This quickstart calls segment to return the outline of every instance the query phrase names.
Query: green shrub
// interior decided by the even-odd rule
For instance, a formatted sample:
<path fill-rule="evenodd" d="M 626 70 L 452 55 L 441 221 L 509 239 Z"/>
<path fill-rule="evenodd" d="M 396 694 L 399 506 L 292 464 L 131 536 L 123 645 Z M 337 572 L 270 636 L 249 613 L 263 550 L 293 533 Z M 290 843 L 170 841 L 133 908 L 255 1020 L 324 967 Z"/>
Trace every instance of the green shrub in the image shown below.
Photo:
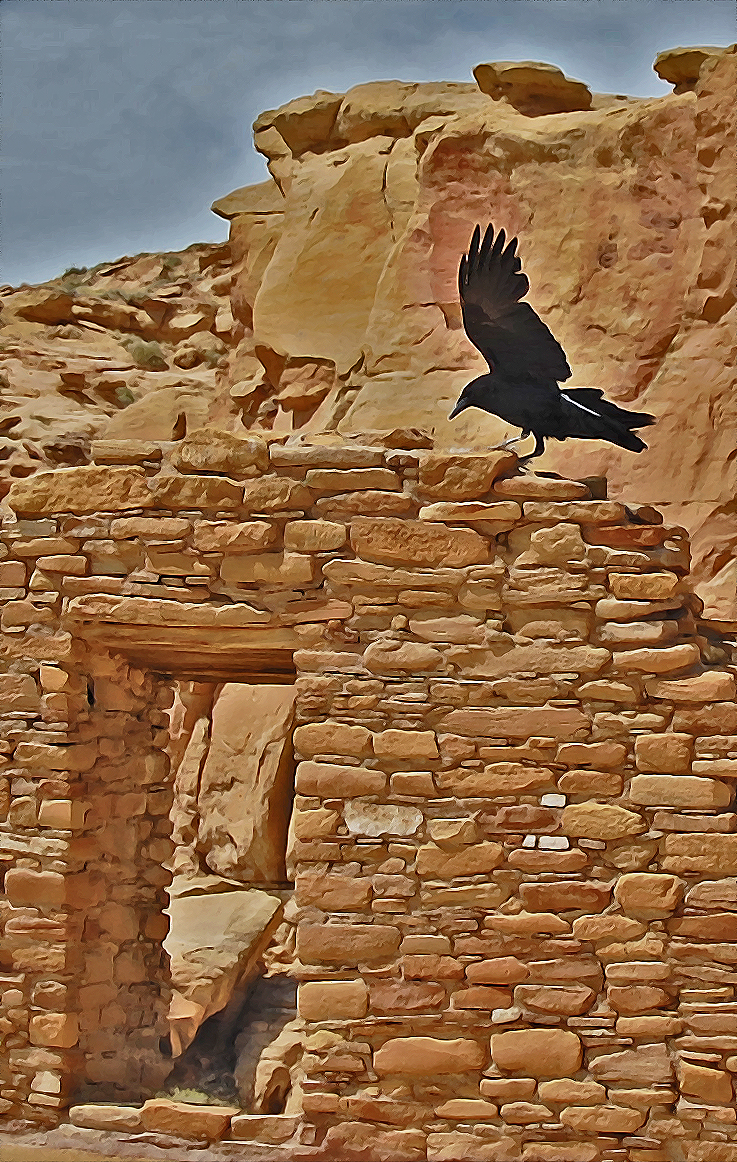
<path fill-rule="evenodd" d="M 160 346 L 155 340 L 147 341 L 137 336 L 119 333 L 119 341 L 126 349 L 137 366 L 142 369 L 149 370 L 168 370 L 168 363 Z"/>

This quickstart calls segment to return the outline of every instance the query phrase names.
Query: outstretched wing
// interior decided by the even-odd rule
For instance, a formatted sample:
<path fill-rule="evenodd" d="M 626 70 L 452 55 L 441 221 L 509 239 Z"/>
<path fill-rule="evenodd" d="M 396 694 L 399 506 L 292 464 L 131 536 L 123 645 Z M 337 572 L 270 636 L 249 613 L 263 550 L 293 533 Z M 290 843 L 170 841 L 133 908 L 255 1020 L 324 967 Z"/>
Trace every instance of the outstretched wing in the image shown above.
<path fill-rule="evenodd" d="M 493 227 L 488 225 L 482 242 L 478 224 L 474 230 L 468 253 L 462 257 L 459 270 L 459 290 L 465 330 L 470 340 L 485 357 L 491 369 L 499 371 L 511 379 L 545 378 L 559 381 L 568 379 L 572 375 L 563 349 L 530 305 L 519 301 L 529 290 L 529 281 L 521 271 L 521 261 L 516 255 L 517 237 L 507 244 L 504 229 L 498 232 L 495 240 Z"/>

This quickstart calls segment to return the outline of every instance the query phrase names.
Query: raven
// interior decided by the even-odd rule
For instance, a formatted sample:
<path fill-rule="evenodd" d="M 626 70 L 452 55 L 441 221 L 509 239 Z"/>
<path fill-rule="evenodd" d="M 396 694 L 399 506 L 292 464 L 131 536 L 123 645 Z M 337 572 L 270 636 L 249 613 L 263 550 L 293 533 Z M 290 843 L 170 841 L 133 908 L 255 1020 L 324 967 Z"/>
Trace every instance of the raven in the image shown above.
<path fill-rule="evenodd" d="M 486 359 L 490 370 L 465 386 L 449 418 L 474 405 L 522 429 L 522 435 L 505 443 L 514 443 L 533 432 L 536 442 L 533 452 L 519 462 L 524 463 L 545 452 L 544 438 L 601 439 L 638 453 L 647 446 L 632 430 L 655 422 L 653 415 L 629 412 L 604 399 L 602 391 L 595 388 L 571 388 L 561 391 L 557 382 L 567 380 L 572 374 L 563 349 L 530 305 L 519 301 L 529 290 L 529 282 L 516 255 L 517 237 L 507 243 L 504 229 L 496 234 L 489 224 L 482 241 L 478 224 L 474 231 L 467 255 L 462 256 L 459 269 L 459 289 L 465 333 Z"/>

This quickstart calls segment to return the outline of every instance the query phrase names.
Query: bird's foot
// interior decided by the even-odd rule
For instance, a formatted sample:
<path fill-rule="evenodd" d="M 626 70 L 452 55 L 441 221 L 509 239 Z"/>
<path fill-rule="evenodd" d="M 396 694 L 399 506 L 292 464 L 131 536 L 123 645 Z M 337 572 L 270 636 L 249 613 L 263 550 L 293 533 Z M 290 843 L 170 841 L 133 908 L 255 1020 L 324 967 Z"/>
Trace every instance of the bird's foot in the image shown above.
<path fill-rule="evenodd" d="M 525 438 L 524 434 L 518 436 L 509 438 L 498 444 L 493 446 L 492 450 L 504 450 L 520 442 Z"/>

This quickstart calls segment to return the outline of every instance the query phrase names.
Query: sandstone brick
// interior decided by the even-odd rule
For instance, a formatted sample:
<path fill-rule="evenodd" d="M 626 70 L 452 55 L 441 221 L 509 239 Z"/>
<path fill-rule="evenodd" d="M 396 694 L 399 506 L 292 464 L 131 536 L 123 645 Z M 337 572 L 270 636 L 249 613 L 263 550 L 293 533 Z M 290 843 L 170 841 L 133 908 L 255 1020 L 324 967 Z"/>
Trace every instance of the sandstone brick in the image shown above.
<path fill-rule="evenodd" d="M 733 1098 L 733 1089 L 732 1080 L 729 1074 L 723 1070 L 703 1067 L 682 1059 L 678 1065 L 678 1081 L 682 1093 L 700 1098 L 712 1105 L 732 1103 Z"/>
<path fill-rule="evenodd" d="M 737 704 L 729 702 L 717 702 L 697 709 L 681 707 L 675 710 L 672 724 L 674 731 L 684 731 L 694 735 L 727 734 L 737 732 Z"/>
<path fill-rule="evenodd" d="M 503 1121 L 511 1125 L 525 1126 L 530 1124 L 550 1121 L 553 1116 L 552 1111 L 546 1106 L 539 1103 L 521 1101 L 506 1104 L 502 1106 L 500 1113 Z"/>
<path fill-rule="evenodd" d="M 374 980 L 370 986 L 370 1011 L 377 1016 L 433 1011 L 446 1004 L 446 993 L 442 985 L 434 982 L 414 981 Z"/>
<path fill-rule="evenodd" d="M 585 986 L 575 986 L 571 987 L 559 986 L 519 985 L 514 990 L 514 1003 L 543 1012 L 560 1014 L 565 1016 L 579 1015 L 587 1011 L 596 999 L 597 994 L 591 989 Z"/>
<path fill-rule="evenodd" d="M 525 518 L 529 521 L 539 521 L 572 522 L 590 524 L 613 524 L 624 519 L 626 514 L 623 504 L 613 501 L 581 501 L 573 503 L 558 503 L 550 501 L 531 501 L 524 504 Z"/>
<path fill-rule="evenodd" d="M 615 898 L 625 913 L 640 919 L 654 919 L 668 916 L 679 904 L 682 898 L 685 884 L 678 877 L 668 874 L 631 873 L 620 876 L 614 888 Z"/>
<path fill-rule="evenodd" d="M 484 644 L 486 639 L 486 631 L 482 621 L 478 617 L 462 614 L 454 617 L 444 617 L 421 615 L 410 620 L 410 630 L 416 636 L 428 642 L 462 644 Z"/>
<path fill-rule="evenodd" d="M 300 482 L 284 477 L 270 475 L 253 482 L 248 482 L 243 490 L 243 506 L 248 512 L 263 513 L 309 509 L 312 505 L 312 494 L 308 488 Z"/>
<path fill-rule="evenodd" d="M 683 1021 L 678 1017 L 662 1015 L 651 1015 L 639 1016 L 621 1016 L 616 1023 L 616 1031 L 618 1036 L 627 1037 L 642 1038 L 648 1041 L 661 1041 L 668 1037 L 676 1036 L 683 1031 Z"/>
<path fill-rule="evenodd" d="M 646 823 L 640 815 L 615 805 L 586 802 L 579 804 L 572 804 L 563 809 L 561 823 L 563 832 L 572 836 L 606 840 L 617 839 L 638 834 L 646 830 Z"/>
<path fill-rule="evenodd" d="M 495 1119 L 498 1113 L 498 1107 L 491 1102 L 483 1099 L 465 1098 L 451 1098 L 434 1109 L 437 1117 L 451 1120 L 474 1121 L 480 1120 L 485 1121 Z"/>
<path fill-rule="evenodd" d="M 582 1046 L 578 1037 L 572 1032 L 561 1030 L 518 1029 L 508 1032 L 493 1034 L 491 1041 L 492 1058 L 495 1064 L 507 1072 L 518 1073 L 539 1078 L 566 1077 L 578 1071 L 582 1058 Z"/>
<path fill-rule="evenodd" d="M 692 887 L 688 892 L 686 898 L 687 905 L 693 908 L 716 909 L 726 908 L 737 911 L 737 882 L 733 879 L 721 879 L 702 882 Z"/>
<path fill-rule="evenodd" d="M 484 874 L 498 866 L 503 860 L 503 850 L 500 844 L 492 842 L 481 842 L 460 851 L 452 852 L 445 851 L 433 844 L 424 845 L 419 848 L 416 868 L 418 876 L 431 879 L 453 879 L 457 877 Z"/>
<path fill-rule="evenodd" d="M 326 467 L 348 469 L 380 466 L 383 461 L 383 449 L 348 443 L 333 446 L 316 444 L 288 445 L 271 444 L 269 450 L 270 459 L 275 466 L 288 467 Z"/>
<path fill-rule="evenodd" d="M 103 511 L 121 512 L 127 509 L 159 506 L 147 488 L 145 471 L 141 468 L 84 466 L 37 473 L 31 477 L 15 482 L 8 493 L 7 503 L 20 516 L 35 516 L 47 513 L 70 512 L 79 514 Z"/>
<path fill-rule="evenodd" d="M 583 916 L 574 920 L 572 927 L 574 936 L 578 939 L 606 943 L 626 941 L 636 939 L 645 932 L 646 926 L 642 923 L 629 917 L 614 915 L 603 915 L 599 916 Z"/>
<path fill-rule="evenodd" d="M 402 969 L 404 977 L 409 980 L 418 979 L 443 980 L 462 980 L 464 971 L 463 966 L 460 961 L 451 956 L 447 956 L 431 954 L 417 954 L 415 955 L 405 955 L 402 960 Z"/>
<path fill-rule="evenodd" d="M 368 1010 L 368 990 L 366 984 L 360 980 L 326 982 L 316 981 L 301 983 L 298 990 L 298 1013 L 304 1020 L 324 1021 L 358 1019 L 364 1017 Z"/>
<path fill-rule="evenodd" d="M 636 1085 L 669 1084 L 673 1079 L 673 1066 L 665 1045 L 642 1045 L 636 1049 L 610 1053 L 605 1053 L 591 1061 L 589 1068 L 594 1077 L 604 1083 L 612 1082 L 617 1083 L 628 1082 Z"/>
<path fill-rule="evenodd" d="M 579 481 L 530 476 L 513 476 L 497 480 L 493 487 L 493 494 L 519 499 L 565 501 L 591 498 L 591 492 L 586 485 Z"/>
<path fill-rule="evenodd" d="M 180 539 L 188 535 L 192 525 L 188 518 L 159 516 L 153 517 L 137 516 L 112 519 L 110 526 L 110 535 L 116 539 L 136 538 L 161 540 L 166 539 Z"/>
<path fill-rule="evenodd" d="M 511 867 L 521 870 L 535 873 L 548 871 L 563 874 L 570 874 L 580 870 L 586 866 L 589 861 L 586 854 L 582 849 L 576 848 L 568 850 L 556 850 L 517 848 L 509 853 L 508 862 Z"/>
<path fill-rule="evenodd" d="M 239 1140 L 262 1143 L 267 1146 L 280 1145 L 291 1139 L 298 1129 L 301 1120 L 299 1116 L 289 1116 L 284 1114 L 268 1115 L 246 1114 L 239 1114 L 231 1119 L 230 1126 L 229 1139 Z"/>
<path fill-rule="evenodd" d="M 371 878 L 364 876 L 359 877 L 329 873 L 313 874 L 303 871 L 296 877 L 295 896 L 298 904 L 302 906 L 312 905 L 326 912 L 361 911 L 371 900 Z"/>
<path fill-rule="evenodd" d="M 439 754 L 435 735 L 433 731 L 414 731 L 394 729 L 389 729 L 373 735 L 373 748 L 376 755 L 381 758 L 399 759 L 406 761 L 419 761 L 430 760 L 438 758 Z"/>
<path fill-rule="evenodd" d="M 375 674 L 403 672 L 412 674 L 435 671 L 444 665 L 443 655 L 440 651 L 430 646 L 407 641 L 399 641 L 388 637 L 372 642 L 366 649 L 363 656 L 363 663 L 370 672 Z"/>
<path fill-rule="evenodd" d="M 683 773 L 689 769 L 692 750 L 692 739 L 690 735 L 681 733 L 639 735 L 635 740 L 635 755 L 637 770 L 643 773 Z"/>
<path fill-rule="evenodd" d="M 1 674 L 0 679 L 0 704 L 4 713 L 29 711 L 36 714 L 40 709 L 40 699 L 36 684 L 33 677 L 8 674 Z"/>
<path fill-rule="evenodd" d="M 176 510 L 181 509 L 220 510 L 235 509 L 242 504 L 242 486 L 224 477 L 215 476 L 189 477 L 160 475 L 152 479 L 147 507 L 152 507 Z M 122 508 L 134 506 L 129 504 L 119 506 Z M 143 507 L 139 504 L 134 507 Z"/>
<path fill-rule="evenodd" d="M 697 663 L 701 657 L 697 644 L 685 643 L 669 647 L 635 649 L 614 653 L 612 660 L 615 669 L 627 671 L 639 671 L 651 674 L 666 673 L 691 666 Z"/>
<path fill-rule="evenodd" d="M 724 778 L 732 778 L 737 779 L 737 759 L 723 758 L 708 760 L 697 760 L 693 762 L 691 769 L 695 775 L 704 776 L 716 776 Z"/>
<path fill-rule="evenodd" d="M 222 521 L 200 521 L 194 526 L 193 543 L 198 550 L 206 552 L 221 552 L 238 554 L 259 552 L 267 547 L 274 541 L 276 533 L 273 525 L 263 521 L 240 522 Z"/>
<path fill-rule="evenodd" d="M 438 725 L 440 730 L 464 736 L 519 739 L 526 740 L 533 736 L 568 738 L 578 730 L 589 729 L 590 725 L 589 719 L 580 711 L 574 708 L 540 707 L 523 706 L 485 709 L 454 710 L 445 715 Z"/>
<path fill-rule="evenodd" d="M 501 1104 L 529 1099 L 534 1095 L 537 1086 L 535 1078 L 483 1078 L 480 1083 L 480 1092 L 485 1096 L 495 1098 Z"/>
<path fill-rule="evenodd" d="M 620 767 L 626 758 L 627 750 L 622 744 L 613 742 L 600 742 L 598 743 L 564 743 L 559 746 L 556 753 L 556 761 L 562 763 L 575 766 L 614 769 Z"/>
<path fill-rule="evenodd" d="M 240 1113 L 239 1107 L 206 1105 L 196 1105 L 159 1098 L 154 1098 L 145 1102 L 140 1113 L 141 1122 L 145 1130 L 197 1141 L 216 1141 L 222 1138 L 227 1130 L 233 1117 Z"/>
<path fill-rule="evenodd" d="M 733 675 L 725 671 L 711 670 L 694 677 L 671 680 L 653 679 L 646 682 L 646 690 L 651 697 L 671 700 L 675 702 L 694 702 L 733 701 L 737 690 L 737 681 Z"/>
<path fill-rule="evenodd" d="M 237 436 L 229 432 L 207 427 L 190 431 L 178 445 L 172 456 L 172 462 L 181 472 L 198 472 L 217 473 L 238 478 L 254 467 L 261 471 L 267 470 L 269 460 L 267 446 L 262 439 L 251 434 Z"/>
<path fill-rule="evenodd" d="M 630 785 L 629 796 L 633 803 L 645 806 L 669 806 L 717 810 L 727 807 L 732 803 L 732 791 L 728 785 L 719 781 L 703 777 L 680 775 L 643 775 L 634 776 Z"/>
<path fill-rule="evenodd" d="M 427 1162 L 508 1162 L 515 1157 L 516 1144 L 511 1137 L 503 1136 L 491 1141 L 481 1140 L 478 1136 L 465 1132 L 449 1132 L 445 1133 L 430 1133 L 427 1137 Z"/>
<path fill-rule="evenodd" d="M 577 1081 L 565 1078 L 563 1079 L 541 1082 L 538 1090 L 541 1100 L 547 1103 L 579 1106 L 602 1105 L 606 1100 L 606 1090 L 604 1086 L 596 1082 L 590 1081 Z"/>
<path fill-rule="evenodd" d="M 419 482 L 422 490 L 430 495 L 455 500 L 471 500 L 485 495 L 499 476 L 508 469 L 514 467 L 516 460 L 514 454 L 497 450 L 484 455 L 462 454 L 445 454 L 437 452 L 428 452 L 420 457 Z"/>
<path fill-rule="evenodd" d="M 400 943 L 400 931 L 393 926 L 374 924 L 359 925 L 353 924 L 318 925 L 303 923 L 298 926 L 297 939 L 297 954 L 302 961 L 309 964 L 333 963 L 352 967 L 361 963 L 391 959 L 397 951 Z"/>
<path fill-rule="evenodd" d="M 370 1157 L 374 1162 L 425 1162 L 425 1135 L 419 1130 L 406 1129 L 381 1130 L 377 1127 L 356 1121 L 350 1121 L 329 1128 L 324 1141 L 323 1148 L 326 1158 L 357 1162 Z"/>
<path fill-rule="evenodd" d="M 23 562 L 11 561 L 0 562 L 0 588 L 25 588 L 27 574 L 26 566 Z"/>
<path fill-rule="evenodd" d="M 66 899 L 65 877 L 61 873 L 48 871 L 44 872 L 35 871 L 24 868 L 11 868 L 5 875 L 5 893 L 14 907 L 34 906 L 45 907 L 61 907 Z"/>
<path fill-rule="evenodd" d="M 614 598 L 603 598 L 596 603 L 595 610 L 596 617 L 604 621 L 623 621 L 627 622 L 638 621 L 659 613 L 665 613 L 672 609 L 678 608 L 681 602 L 678 597 L 659 602 L 653 601 L 622 600 Z"/>
<path fill-rule="evenodd" d="M 574 910 L 590 912 L 602 911 L 610 902 L 611 887 L 603 883 L 591 881 L 587 882 L 573 880 L 569 881 L 561 880 L 555 883 L 522 884 L 520 888 L 520 896 L 525 907 L 532 911 L 555 912 Z"/>
<path fill-rule="evenodd" d="M 45 800 L 40 803 L 38 817 L 39 826 L 65 830 L 75 830 L 84 827 L 86 815 L 90 808 L 90 804 L 75 800 Z"/>
<path fill-rule="evenodd" d="M 437 785 L 440 790 L 460 798 L 487 798 L 555 787 L 555 775 L 549 768 L 523 765 L 519 763 L 497 763 L 490 765 L 479 771 L 474 771 L 463 768 L 437 772 Z"/>
<path fill-rule="evenodd" d="M 142 1127 L 139 1110 L 131 1107 L 102 1104 L 85 1104 L 70 1107 L 69 1113 L 70 1121 L 73 1125 L 90 1129 L 115 1132 L 132 1133 L 139 1131 Z"/>
<path fill-rule="evenodd" d="M 638 1110 L 620 1106 L 596 1105 L 598 1106 L 571 1106 L 563 1110 L 560 1115 L 561 1122 L 582 1133 L 624 1133 L 632 1134 L 645 1122 L 645 1113 Z"/>
<path fill-rule="evenodd" d="M 570 770 L 558 779 L 558 788 L 566 794 L 579 795 L 617 796 L 621 794 L 623 783 L 621 776 L 611 771 L 600 771 L 587 769 Z"/>
<path fill-rule="evenodd" d="M 389 491 L 396 491 L 400 489 L 400 480 L 396 473 L 386 468 L 378 467 L 340 469 L 312 468 L 307 470 L 306 483 L 308 487 L 319 493 L 345 493 L 355 490 L 371 489 Z"/>
<path fill-rule="evenodd" d="M 571 925 L 559 916 L 548 912 L 529 912 L 521 911 L 507 915 L 498 914 L 487 916 L 484 922 L 484 927 L 494 931 L 516 935 L 548 934 L 553 935 L 568 934 L 571 930 Z"/>
<path fill-rule="evenodd" d="M 374 1071 L 380 1075 L 398 1073 L 422 1076 L 426 1075 L 462 1073 L 483 1068 L 489 1058 L 485 1048 L 476 1041 L 468 1038 L 442 1039 L 424 1036 L 411 1037 L 396 1037 L 377 1049 L 374 1055 Z"/>
<path fill-rule="evenodd" d="M 356 517 L 351 526 L 351 544 L 357 556 L 364 560 L 382 563 L 431 567 L 459 567 L 488 561 L 489 553 L 487 541 L 471 529 L 448 529 L 444 524 L 388 518 L 372 518 Z"/>
<path fill-rule="evenodd" d="M 600 1154 L 597 1146 L 589 1143 L 580 1143 L 566 1142 L 562 1144 L 556 1143 L 534 1142 L 523 1149 L 522 1162 L 598 1162 Z"/>
<path fill-rule="evenodd" d="M 431 772 L 424 771 L 416 772 L 397 772 L 392 775 L 390 780 L 391 792 L 394 795 L 417 797 L 425 799 L 437 796 L 437 791 L 434 784 Z"/>
<path fill-rule="evenodd" d="M 285 553 L 268 553 L 227 557 L 223 560 L 220 570 L 221 578 L 227 583 L 278 585 L 297 588 L 311 584 L 315 580 L 316 570 L 316 561 L 309 555 L 285 552 Z"/>
<path fill-rule="evenodd" d="M 382 835 L 407 836 L 415 834 L 424 819 L 422 813 L 417 807 L 400 805 L 389 803 L 364 803 L 359 800 L 347 802 L 343 810 L 344 819 L 350 834 L 375 838 Z"/>
<path fill-rule="evenodd" d="M 405 935 L 400 949 L 404 953 L 435 953 L 439 954 L 451 952 L 451 942 L 449 937 L 443 935 L 418 933 Z"/>
<path fill-rule="evenodd" d="M 328 754 L 347 755 L 359 758 L 372 755 L 373 751 L 370 731 L 364 727 L 349 725 L 337 722 L 329 722 L 311 723 L 298 727 L 294 732 L 294 748 L 301 754 L 311 757 L 317 754 Z"/>
<path fill-rule="evenodd" d="M 529 968 L 513 956 L 488 959 L 469 964 L 466 969 L 466 977 L 471 983 L 488 985 L 513 984 L 527 979 L 529 975 Z"/>
<path fill-rule="evenodd" d="M 609 1003 L 617 1012 L 629 1015 L 638 1014 L 667 1005 L 670 1000 L 669 994 L 662 989 L 647 985 L 636 985 L 618 986 L 608 987 L 607 994 L 607 999 Z"/>
<path fill-rule="evenodd" d="M 508 1008 L 512 1002 L 512 996 L 511 991 L 482 985 L 477 985 L 469 988 L 459 989 L 453 992 L 451 999 L 452 1008 L 459 1009 L 480 1010 L 488 1012 L 501 1008 Z"/>
<path fill-rule="evenodd" d="M 441 501 L 420 508 L 419 515 L 420 520 L 433 520 L 457 523 L 492 522 L 500 522 L 511 527 L 522 515 L 522 510 L 519 504 L 509 501 L 486 502 L 474 501 L 457 501 L 453 502 Z"/>
<path fill-rule="evenodd" d="M 610 587 L 615 597 L 622 599 L 659 600 L 671 597 L 675 592 L 678 586 L 679 580 L 675 574 L 667 572 L 657 573 L 625 574 L 613 573 L 610 577 Z"/>
<path fill-rule="evenodd" d="M 290 522 L 284 528 L 284 539 L 285 549 L 298 552 L 332 551 L 341 548 L 347 540 L 347 530 L 344 524 L 323 520 L 305 520 Z"/>
<path fill-rule="evenodd" d="M 76 1045 L 79 1039 L 79 1023 L 77 1015 L 73 1013 L 63 1013 L 45 1012 L 31 1017 L 29 1027 L 29 1036 L 31 1044 L 39 1046 L 48 1046 L 62 1048 L 70 1048 Z"/>
<path fill-rule="evenodd" d="M 303 795 L 327 798 L 347 798 L 366 795 L 379 795 L 386 789 L 386 775 L 382 772 L 363 767 L 344 766 L 335 764 L 306 761 L 298 764 L 296 775 L 296 790 Z"/>
<path fill-rule="evenodd" d="M 706 940 L 715 942 L 730 941 L 737 943 L 737 914 L 730 912 L 714 913 L 707 916 L 693 916 L 681 917 L 667 921 L 667 929 L 671 934 L 682 938 Z"/>

